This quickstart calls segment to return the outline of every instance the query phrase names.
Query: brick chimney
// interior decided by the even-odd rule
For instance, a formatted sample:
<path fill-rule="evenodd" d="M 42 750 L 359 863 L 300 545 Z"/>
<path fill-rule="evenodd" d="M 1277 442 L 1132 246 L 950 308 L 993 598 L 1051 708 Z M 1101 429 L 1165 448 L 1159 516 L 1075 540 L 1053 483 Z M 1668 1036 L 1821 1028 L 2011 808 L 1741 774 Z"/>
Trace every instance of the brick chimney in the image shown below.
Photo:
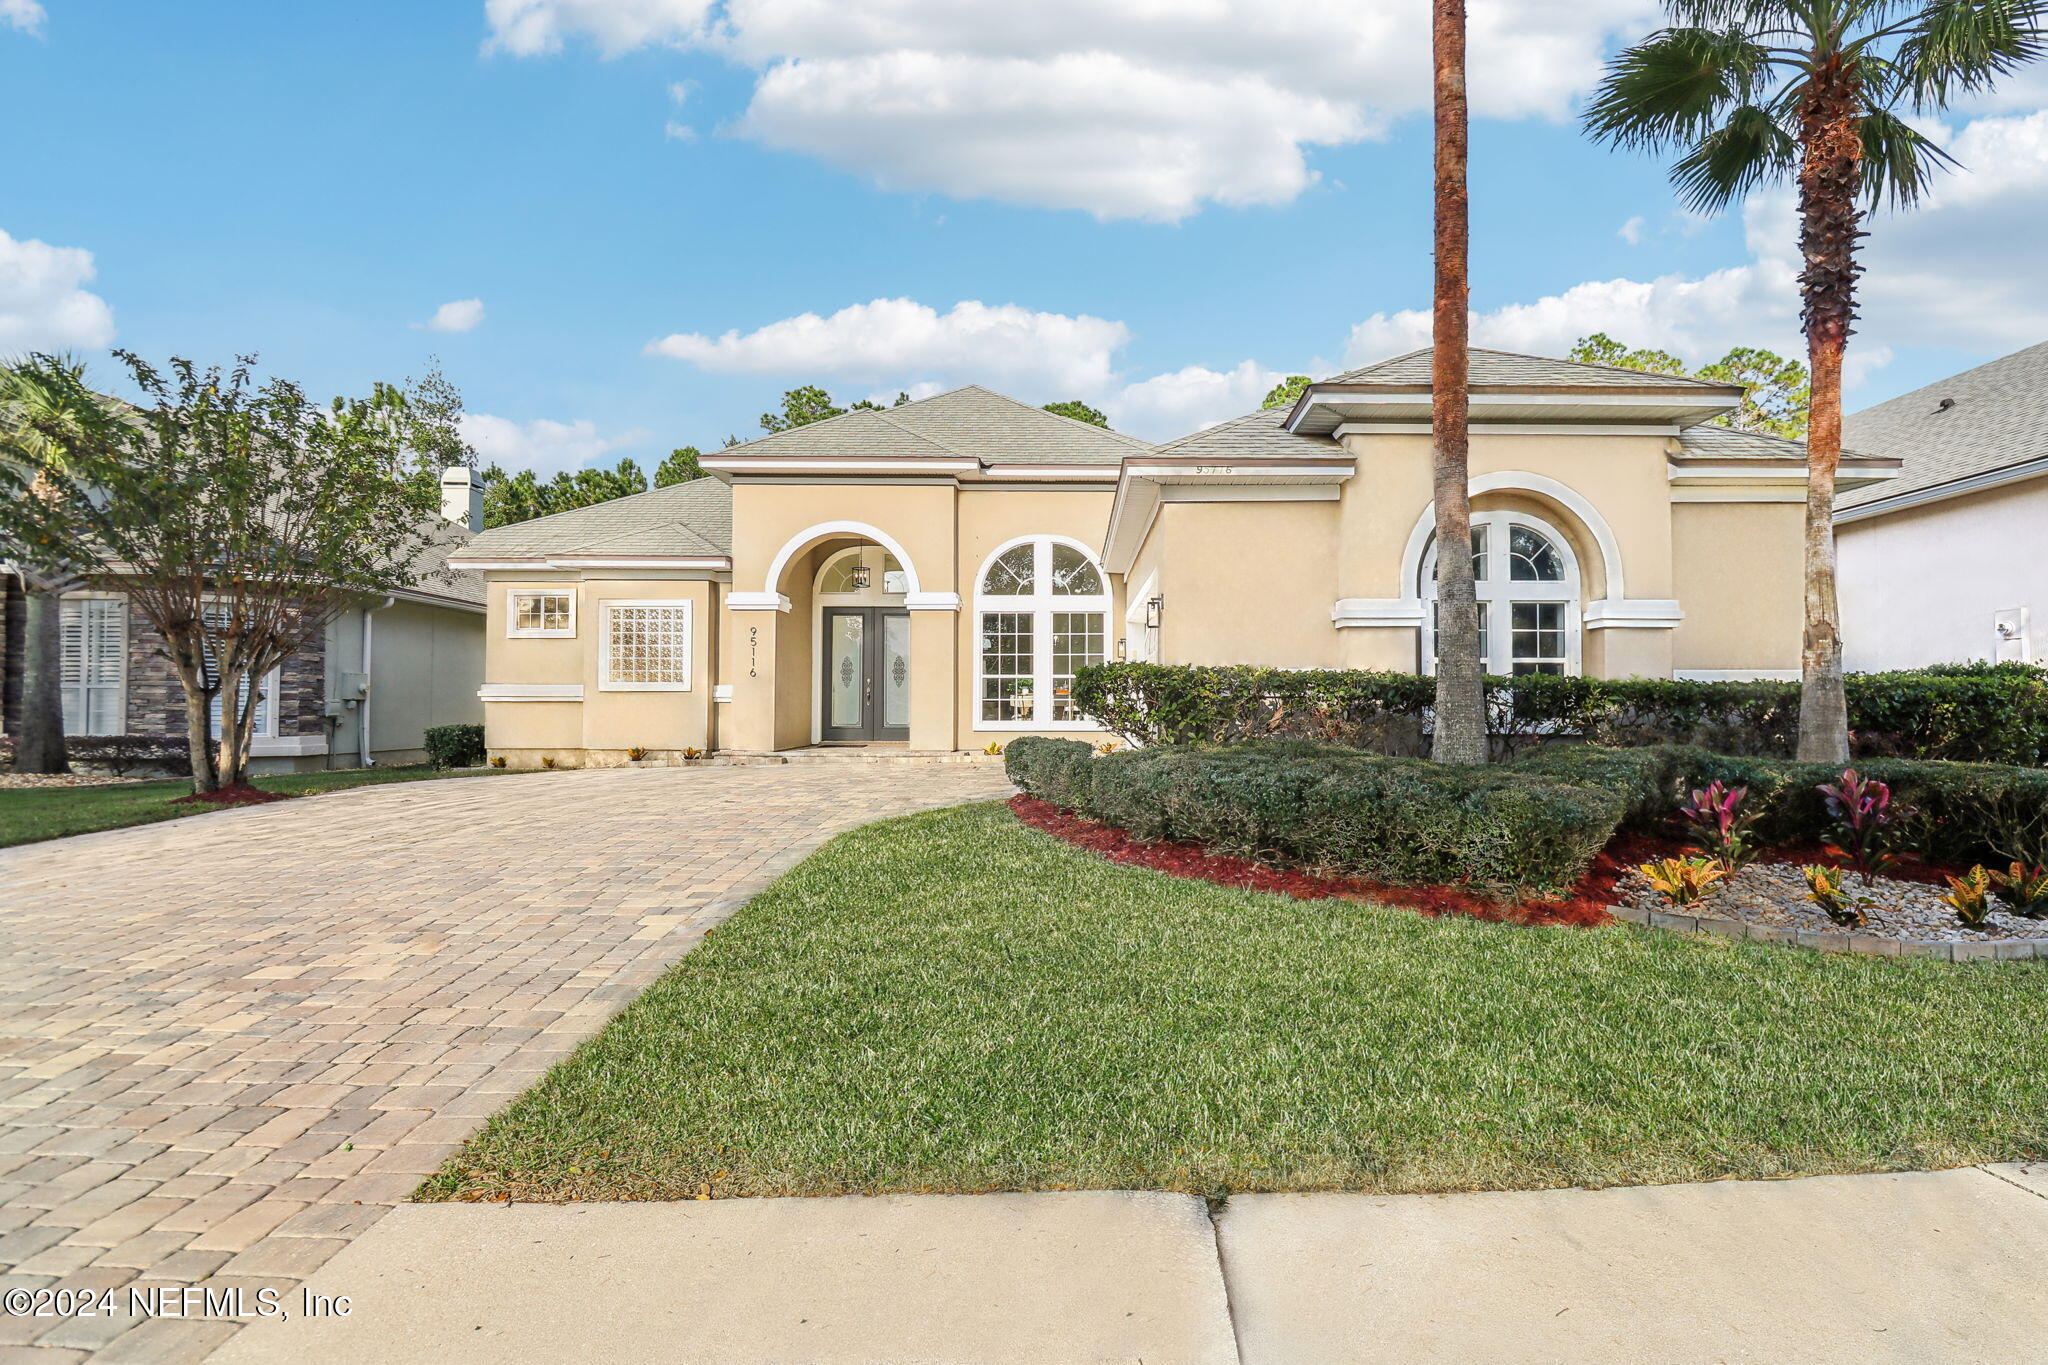
<path fill-rule="evenodd" d="M 442 513 L 449 521 L 466 526 L 471 532 L 480 532 L 484 525 L 484 487 L 478 472 L 466 466 L 454 466 L 445 470 L 441 479 Z"/>

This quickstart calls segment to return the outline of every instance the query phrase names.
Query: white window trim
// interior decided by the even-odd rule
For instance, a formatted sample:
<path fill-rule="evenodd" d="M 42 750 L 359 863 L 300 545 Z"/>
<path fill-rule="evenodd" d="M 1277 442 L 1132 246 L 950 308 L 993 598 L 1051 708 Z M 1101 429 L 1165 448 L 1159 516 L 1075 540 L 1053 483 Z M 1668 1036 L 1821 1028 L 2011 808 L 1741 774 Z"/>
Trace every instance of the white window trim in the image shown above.
<path fill-rule="evenodd" d="M 67 593 L 60 601 L 60 670 L 62 649 L 62 605 L 72 602 L 80 603 L 81 650 L 89 649 L 85 639 L 89 636 L 87 603 L 111 602 L 116 604 L 120 638 L 118 651 L 119 679 L 115 684 L 80 684 L 82 718 L 89 726 L 91 713 L 90 692 L 98 690 L 113 690 L 116 697 L 116 709 L 121 721 L 115 730 L 102 733 L 90 730 L 72 731 L 61 715 L 63 694 L 75 690 L 69 685 L 60 686 L 60 723 L 68 734 L 85 735 L 99 733 L 121 734 L 127 731 L 129 626 L 126 594 L 95 591 Z"/>
<path fill-rule="evenodd" d="M 515 587 L 506 589 L 506 622 L 507 638 L 575 638 L 577 631 L 578 616 L 577 591 L 572 587 L 523 588 Z M 523 595 L 553 595 L 567 597 L 569 607 L 567 627 L 562 629 L 533 628 L 523 630 L 517 626 L 517 598 Z"/>
<path fill-rule="evenodd" d="M 603 692 L 690 692 L 694 687 L 694 605 L 689 599 L 667 598 L 663 599 L 600 599 L 599 690 Z M 618 682 L 610 680 L 612 619 L 614 608 L 679 608 L 682 616 L 683 681 L 654 683 L 638 682 Z"/>
<path fill-rule="evenodd" d="M 993 549 L 982 562 L 974 577 L 972 730 L 980 732 L 1024 733 L 1059 732 L 1102 733 L 1102 727 L 1091 721 L 1038 719 L 1038 713 L 1052 706 L 1050 687 L 1054 650 L 1051 616 L 1056 612 L 1098 612 L 1103 616 L 1105 660 L 1111 657 L 1111 626 L 1113 619 L 1111 581 L 1097 553 L 1082 541 L 1061 535 L 1037 534 L 1014 537 Z M 1044 689 L 1043 695 L 1034 692 L 1034 719 L 1029 721 L 988 720 L 983 718 L 984 652 L 981 645 L 983 614 L 989 612 L 1017 612 L 1031 615 L 1033 623 L 1033 664 L 1035 685 Z M 1021 544 L 1035 544 L 1033 592 L 1029 595 L 991 594 L 981 591 L 989 569 L 999 557 Z M 1087 595 L 1054 595 L 1051 582 L 1052 547 L 1058 543 L 1082 552 L 1104 585 L 1103 593 Z"/>
<path fill-rule="evenodd" d="M 1486 633 L 1490 648 L 1482 666 L 1489 675 L 1506 676 L 1512 672 L 1512 602 L 1560 602 L 1565 604 L 1566 676 L 1582 675 L 1581 577 L 1577 557 L 1568 539 L 1556 527 L 1540 518 L 1518 511 L 1472 512 L 1472 526 L 1488 526 L 1488 564 L 1507 564 L 1508 529 L 1518 523 L 1546 537 L 1566 564 L 1563 581 L 1518 581 L 1494 577 L 1474 585 L 1481 610 L 1488 614 Z M 1436 651 L 1431 606 L 1436 596 L 1435 571 L 1437 546 L 1432 541 L 1421 560 L 1416 587 L 1423 607 L 1420 625 L 1420 670 L 1425 676 L 1434 675 Z"/>

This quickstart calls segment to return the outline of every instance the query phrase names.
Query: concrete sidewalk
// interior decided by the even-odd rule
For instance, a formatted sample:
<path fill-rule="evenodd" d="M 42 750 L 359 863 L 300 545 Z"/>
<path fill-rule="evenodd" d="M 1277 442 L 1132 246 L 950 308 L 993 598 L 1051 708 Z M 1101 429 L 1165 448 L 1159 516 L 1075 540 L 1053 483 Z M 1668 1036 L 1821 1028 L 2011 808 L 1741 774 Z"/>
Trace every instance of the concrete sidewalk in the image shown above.
<path fill-rule="evenodd" d="M 1162 1194 L 1070 1193 L 547 1206 L 410 1205 L 400 1208 L 313 1275 L 311 1291 L 350 1297 L 348 1317 L 260 1321 L 215 1356 L 219 1362 L 606 1361 L 760 1362 L 1191 1363 L 1874 1361 L 2034 1362 L 2048 1356 L 2048 1166 L 2003 1166 L 1942 1172 L 1639 1188 L 1436 1196 L 1260 1195 L 1233 1198 L 1212 1218 L 1200 1199 Z"/>

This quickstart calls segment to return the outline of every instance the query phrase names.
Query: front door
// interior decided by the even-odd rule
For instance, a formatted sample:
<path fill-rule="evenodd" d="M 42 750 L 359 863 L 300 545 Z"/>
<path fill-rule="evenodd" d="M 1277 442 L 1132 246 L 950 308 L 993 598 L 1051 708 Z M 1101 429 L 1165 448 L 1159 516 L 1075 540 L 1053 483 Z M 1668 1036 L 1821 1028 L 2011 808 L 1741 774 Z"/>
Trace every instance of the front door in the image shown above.
<path fill-rule="evenodd" d="M 828 741 L 907 740 L 909 732 L 909 616 L 907 611 L 877 607 L 826 607 L 823 611 L 823 720 L 820 737 Z"/>

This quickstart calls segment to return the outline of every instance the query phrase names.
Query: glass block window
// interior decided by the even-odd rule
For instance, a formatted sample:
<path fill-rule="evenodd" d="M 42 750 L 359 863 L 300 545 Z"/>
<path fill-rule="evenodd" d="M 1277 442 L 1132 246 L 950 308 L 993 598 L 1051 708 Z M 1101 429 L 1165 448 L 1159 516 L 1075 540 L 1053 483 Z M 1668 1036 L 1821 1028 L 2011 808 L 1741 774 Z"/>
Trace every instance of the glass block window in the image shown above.
<path fill-rule="evenodd" d="M 1034 717 L 1036 703 L 1034 666 L 1035 662 L 1034 614 L 1027 611 L 982 612 L 980 639 L 980 719 L 984 721 L 1029 723 Z"/>
<path fill-rule="evenodd" d="M 603 604 L 603 636 L 601 654 L 600 690 L 687 691 L 691 686 L 692 654 L 692 603 L 673 600 L 635 601 L 606 600 Z"/>
<path fill-rule="evenodd" d="M 1105 612 L 1054 612 L 1052 616 L 1053 631 L 1052 702 L 1052 719 L 1058 721 L 1074 721 L 1082 718 L 1072 705 L 1071 694 L 1075 673 L 1081 666 L 1099 664 L 1104 660 Z"/>
<path fill-rule="evenodd" d="M 508 634 L 514 637 L 573 637 L 575 633 L 575 596 L 572 590 L 533 590 L 511 589 L 508 594 Z"/>

